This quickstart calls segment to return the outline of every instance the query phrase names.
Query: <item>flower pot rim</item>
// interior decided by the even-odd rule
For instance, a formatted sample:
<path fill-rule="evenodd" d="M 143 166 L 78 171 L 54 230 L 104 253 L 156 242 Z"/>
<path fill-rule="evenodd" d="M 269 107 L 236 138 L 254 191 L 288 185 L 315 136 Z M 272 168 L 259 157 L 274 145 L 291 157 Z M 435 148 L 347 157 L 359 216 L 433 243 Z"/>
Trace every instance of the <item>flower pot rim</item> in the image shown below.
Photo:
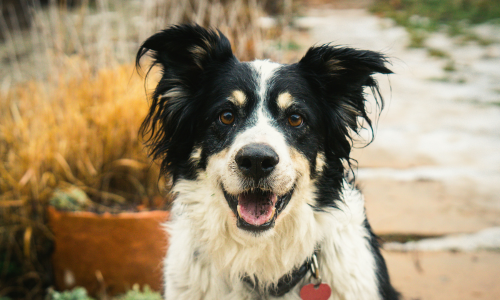
<path fill-rule="evenodd" d="M 87 211 L 64 211 L 58 210 L 54 207 L 49 205 L 48 210 L 49 215 L 55 218 L 62 216 L 65 216 L 77 218 L 100 219 L 141 219 L 146 218 L 165 217 L 170 215 L 170 211 L 164 210 L 158 210 L 144 211 L 134 212 L 126 211 L 115 214 L 107 212 L 103 213 L 98 213 Z"/>

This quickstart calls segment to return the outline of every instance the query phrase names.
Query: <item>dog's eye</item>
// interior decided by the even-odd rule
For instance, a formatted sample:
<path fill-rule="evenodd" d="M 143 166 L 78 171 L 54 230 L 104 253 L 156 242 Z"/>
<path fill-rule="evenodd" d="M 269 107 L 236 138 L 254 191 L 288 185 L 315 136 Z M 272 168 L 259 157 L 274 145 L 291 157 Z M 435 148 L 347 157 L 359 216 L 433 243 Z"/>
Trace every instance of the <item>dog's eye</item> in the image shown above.
<path fill-rule="evenodd" d="M 288 121 L 291 126 L 295 127 L 299 126 L 303 124 L 303 117 L 301 115 L 297 114 L 293 114 L 289 116 Z"/>
<path fill-rule="evenodd" d="M 219 118 L 222 123 L 226 125 L 230 125 L 234 122 L 235 118 L 234 114 L 230 111 L 224 111 L 220 114 Z"/>

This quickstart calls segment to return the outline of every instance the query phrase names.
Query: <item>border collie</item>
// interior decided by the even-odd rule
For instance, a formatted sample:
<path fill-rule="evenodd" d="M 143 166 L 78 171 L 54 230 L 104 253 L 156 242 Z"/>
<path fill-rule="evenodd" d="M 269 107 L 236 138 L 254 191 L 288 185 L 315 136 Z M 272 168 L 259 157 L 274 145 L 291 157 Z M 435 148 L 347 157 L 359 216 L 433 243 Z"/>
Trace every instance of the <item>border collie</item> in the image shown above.
<path fill-rule="evenodd" d="M 167 227 L 170 244 L 164 263 L 165 298 L 169 300 L 194 299 L 302 299 L 342 299 L 349 300 L 398 299 L 399 295 L 391 286 L 385 262 L 379 250 L 379 244 L 366 218 L 363 197 L 347 178 L 353 135 L 372 125 L 366 111 L 364 88 L 368 86 L 375 95 L 377 106 L 383 103 L 373 73 L 391 74 L 385 57 L 379 53 L 329 45 L 312 47 L 298 63 L 286 65 L 264 60 L 241 62 L 233 55 L 228 39 L 218 30 L 205 29 L 197 25 L 171 26 L 145 40 L 137 55 L 136 64 L 140 69 L 140 58 L 149 53 L 154 64 L 162 68 L 162 77 L 153 93 L 149 112 L 142 126 L 152 157 L 161 161 L 162 172 L 171 176 L 175 198 Z M 307 291 L 307 285 L 314 285 L 314 289 Z"/>

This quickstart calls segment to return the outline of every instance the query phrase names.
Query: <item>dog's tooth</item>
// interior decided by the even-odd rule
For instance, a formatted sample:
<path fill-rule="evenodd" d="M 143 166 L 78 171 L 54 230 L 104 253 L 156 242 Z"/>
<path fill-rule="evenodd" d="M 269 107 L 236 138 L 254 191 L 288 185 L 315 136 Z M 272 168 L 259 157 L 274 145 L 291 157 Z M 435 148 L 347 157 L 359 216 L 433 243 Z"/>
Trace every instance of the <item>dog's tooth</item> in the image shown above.
<path fill-rule="evenodd" d="M 270 220 L 274 217 L 276 210 L 276 209 L 273 205 L 272 209 L 272 213 L 269 219 Z"/>
<path fill-rule="evenodd" d="M 240 205 L 238 203 L 237 208 L 238 215 L 241 219 L 242 218 L 240 209 Z"/>

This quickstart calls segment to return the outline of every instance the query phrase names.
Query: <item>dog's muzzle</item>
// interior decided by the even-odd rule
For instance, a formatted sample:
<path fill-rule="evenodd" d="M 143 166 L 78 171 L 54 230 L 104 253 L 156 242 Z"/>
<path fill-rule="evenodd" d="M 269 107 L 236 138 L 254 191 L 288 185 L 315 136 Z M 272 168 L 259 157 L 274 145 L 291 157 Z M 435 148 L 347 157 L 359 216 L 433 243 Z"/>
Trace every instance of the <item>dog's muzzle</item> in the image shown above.
<path fill-rule="evenodd" d="M 289 201 L 293 192 L 293 188 L 284 195 L 278 195 L 271 189 L 270 176 L 279 162 L 279 156 L 271 147 L 265 144 L 250 144 L 240 149 L 237 153 L 235 159 L 238 169 L 244 178 L 245 182 L 250 183 L 245 191 L 237 195 L 232 195 L 224 191 L 227 202 L 237 217 L 237 226 L 242 229 L 256 232 L 266 230 L 273 227 L 277 216 L 284 208 Z"/>

